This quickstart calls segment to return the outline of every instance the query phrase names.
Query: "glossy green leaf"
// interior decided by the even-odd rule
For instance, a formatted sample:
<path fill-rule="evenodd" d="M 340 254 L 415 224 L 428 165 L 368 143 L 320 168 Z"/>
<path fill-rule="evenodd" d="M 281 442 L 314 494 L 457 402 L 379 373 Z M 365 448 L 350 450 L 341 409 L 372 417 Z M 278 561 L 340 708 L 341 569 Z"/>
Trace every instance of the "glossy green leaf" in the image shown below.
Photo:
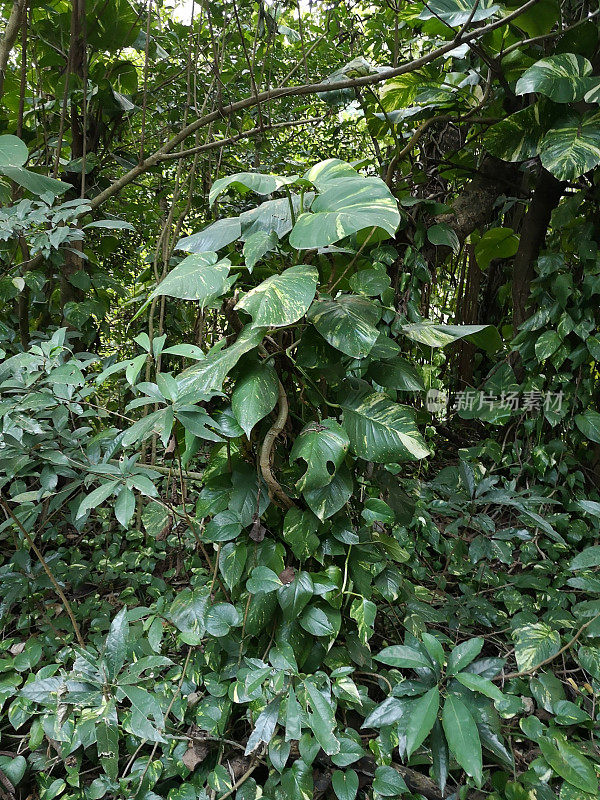
<path fill-rule="evenodd" d="M 314 585 L 311 577 L 309 573 L 302 571 L 297 573 L 291 583 L 286 584 L 280 587 L 278 591 L 278 601 L 283 613 L 284 619 L 293 620 L 297 618 L 307 605 L 313 596 L 314 590 Z"/>
<path fill-rule="evenodd" d="M 413 648 L 403 645 L 394 645 L 385 648 L 378 654 L 374 656 L 375 660 L 379 661 L 390 666 L 402 668 L 425 668 L 432 669 L 432 664 L 428 658 L 419 651 Z"/>
<path fill-rule="evenodd" d="M 569 565 L 569 569 L 573 571 L 583 569 L 588 569 L 600 566 L 600 545 L 595 545 L 584 549 L 572 559 Z"/>
<path fill-rule="evenodd" d="M 239 584 L 245 568 L 247 557 L 247 546 L 242 542 L 229 542 L 221 546 L 219 557 L 219 569 L 228 588 L 231 589 Z"/>
<path fill-rule="evenodd" d="M 318 272 L 314 267 L 306 265 L 299 265 L 286 269 L 283 273 L 271 276 L 246 294 L 238 303 L 236 309 L 245 311 L 253 317 L 254 326 L 281 327 L 295 323 L 305 315 L 314 297 L 318 280 Z"/>
<path fill-rule="evenodd" d="M 296 488 L 301 492 L 326 486 L 331 482 L 335 471 L 341 466 L 349 447 L 349 441 L 347 433 L 341 425 L 332 419 L 327 418 L 319 422 L 310 423 L 304 427 L 295 440 L 290 455 L 290 461 L 304 460 L 306 464 L 306 471 L 296 484 Z"/>
<path fill-rule="evenodd" d="M 447 671 L 448 675 L 455 675 L 467 666 L 478 656 L 482 649 L 485 641 L 480 637 L 475 638 L 469 639 L 453 648 L 448 658 Z"/>
<path fill-rule="evenodd" d="M 193 234 L 178 241 L 176 249 L 192 253 L 202 254 L 213 251 L 217 251 L 240 238 L 242 232 L 240 218 L 237 217 L 233 218 L 223 218 L 209 225 L 199 232 Z"/>
<path fill-rule="evenodd" d="M 274 409 L 277 402 L 279 391 L 278 387 L 279 383 L 277 375 L 271 364 L 261 363 L 247 371 L 237 380 L 231 398 L 232 411 L 236 420 L 248 438 L 256 424 Z"/>
<path fill-rule="evenodd" d="M 162 295 L 180 299 L 193 300 L 199 301 L 202 309 L 211 302 L 225 292 L 228 287 L 228 278 L 230 267 L 230 261 L 218 261 L 216 253 L 207 252 L 187 256 L 170 272 L 149 296 L 149 300 Z"/>
<path fill-rule="evenodd" d="M 516 84 L 516 94 L 521 95 L 534 92 L 545 95 L 557 103 L 567 103 L 582 99 L 588 89 L 589 83 L 588 77 L 592 72 L 592 67 L 589 61 L 581 56 L 571 53 L 562 53 L 541 59 L 526 70 Z"/>
<path fill-rule="evenodd" d="M 334 733 L 336 726 L 334 707 L 331 696 L 326 699 L 323 694 L 311 680 L 306 680 L 305 686 L 312 712 L 309 716 L 309 723 L 315 737 L 326 754 L 330 756 L 340 752 L 340 744 Z"/>
<path fill-rule="evenodd" d="M 448 325 L 438 324 L 428 321 L 401 326 L 403 334 L 412 340 L 434 348 L 446 346 L 462 338 L 467 338 L 475 344 L 478 344 L 490 352 L 495 352 L 501 345 L 501 339 L 495 327 L 490 325 Z"/>
<path fill-rule="evenodd" d="M 359 785 L 359 780 L 357 774 L 353 769 L 343 771 L 337 770 L 332 773 L 332 786 L 338 800 L 354 800 L 357 794 Z"/>
<path fill-rule="evenodd" d="M 535 344 L 535 353 L 539 362 L 543 361 L 552 356 L 562 344 L 562 340 L 556 331 L 545 331 L 537 340 Z"/>
<path fill-rule="evenodd" d="M 396 358 L 392 361 L 376 362 L 370 366 L 366 376 L 381 386 L 403 392 L 416 392 L 425 391 L 425 385 L 420 371 L 417 366 L 402 358 Z"/>
<path fill-rule="evenodd" d="M 480 693 L 491 699 L 501 701 L 504 695 L 492 681 L 480 675 L 469 672 L 459 672 L 455 677 L 462 685 L 474 692 Z"/>
<path fill-rule="evenodd" d="M 456 760 L 469 776 L 474 778 L 479 787 L 483 779 L 482 766 L 482 755 L 480 739 L 476 724 L 471 713 L 465 704 L 454 695 L 448 695 L 444 703 L 442 714 L 442 723 L 448 745 Z"/>
<path fill-rule="evenodd" d="M 261 712 L 256 720 L 254 728 L 248 740 L 244 754 L 246 756 L 255 751 L 262 742 L 269 743 L 273 736 L 276 728 L 281 701 L 281 697 L 275 697 Z"/>
<path fill-rule="evenodd" d="M 515 646 L 515 656 L 519 670 L 525 670 L 530 669 L 558 652 L 560 645 L 560 636 L 558 632 L 549 627 L 545 622 L 523 625 L 514 632 Z"/>
<path fill-rule="evenodd" d="M 4 164 L 0 164 L 0 172 L 36 196 L 49 195 L 55 198 L 63 194 L 71 188 L 70 184 L 55 179 L 47 176 L 36 173 L 19 166 L 12 166 Z"/>
<path fill-rule="evenodd" d="M 9 134 L 0 135 L 0 165 L 6 165 L 18 167 L 22 167 L 26 162 L 29 156 L 29 152 L 26 144 L 19 137 Z"/>
<path fill-rule="evenodd" d="M 119 734 L 117 713 L 115 703 L 111 700 L 105 706 L 96 726 L 96 740 L 99 759 L 106 774 L 113 780 L 117 780 L 119 773 Z"/>
<path fill-rule="evenodd" d="M 336 472 L 329 484 L 323 487 L 304 491 L 303 496 L 312 512 L 322 521 L 332 516 L 346 504 L 352 495 L 353 487 L 352 476 L 348 468 L 343 465 Z"/>
<path fill-rule="evenodd" d="M 591 409 L 587 409 L 583 414 L 576 415 L 575 422 L 578 428 L 585 437 L 593 442 L 600 443 L 600 413 Z"/>
<path fill-rule="evenodd" d="M 373 789 L 379 796 L 395 798 L 409 791 L 404 780 L 398 771 L 390 766 L 378 766 L 375 770 L 373 782 Z"/>
<path fill-rule="evenodd" d="M 302 213 L 295 224 L 289 239 L 291 245 L 297 249 L 308 249 L 324 247 L 335 243 L 362 230 L 370 228 L 380 229 L 390 236 L 394 234 L 401 222 L 396 201 L 386 184 L 380 178 L 359 176 L 334 179 L 327 182 L 321 194 L 313 201 L 310 213 Z"/>
<path fill-rule="evenodd" d="M 543 166 L 558 179 L 564 181 L 574 180 L 600 164 L 600 112 L 593 113 L 589 112 L 582 115 L 571 113 L 556 122 L 545 135 L 540 144 L 540 155 Z"/>
<path fill-rule="evenodd" d="M 313 303 L 308 314 L 308 318 L 326 341 L 331 345 L 345 354 L 354 358 L 364 358 L 368 354 L 380 335 L 376 327 L 382 313 L 371 300 L 353 295 L 343 295 L 335 299 L 324 300 Z"/>
<path fill-rule="evenodd" d="M 418 17 L 423 20 L 440 19 L 452 26 L 460 26 L 469 21 L 478 22 L 487 19 L 498 11 L 500 7 L 491 0 L 482 0 L 478 2 L 474 0 L 430 0 Z"/>
<path fill-rule="evenodd" d="M 124 606 L 111 623 L 109 631 L 103 651 L 103 657 L 107 667 L 107 673 L 109 680 L 113 680 L 120 671 L 124 665 L 127 653 L 128 645 L 129 626 L 127 616 L 127 608 Z"/>
<path fill-rule="evenodd" d="M 429 454 L 416 424 L 412 410 L 393 402 L 384 394 L 369 391 L 360 387 L 343 398 L 341 405 L 344 411 L 344 426 L 348 434 L 353 452 L 366 460 L 378 463 L 391 463 L 408 459 L 421 459 Z"/>
<path fill-rule="evenodd" d="M 515 255 L 518 249 L 519 243 L 519 238 L 511 228 L 505 227 L 491 228 L 483 234 L 478 240 L 475 245 L 474 250 L 475 257 L 479 266 L 483 269 L 487 269 L 493 260 L 509 258 Z"/>
<path fill-rule="evenodd" d="M 283 539 L 290 547 L 294 555 L 299 561 L 303 562 L 313 555 L 319 546 L 320 542 L 319 538 L 316 534 L 319 524 L 319 520 L 312 511 L 305 511 L 294 506 L 286 512 L 283 525 Z"/>
<path fill-rule="evenodd" d="M 537 741 L 543 756 L 552 769 L 572 785 L 593 795 L 597 795 L 598 789 L 598 781 L 593 763 L 583 756 L 578 748 L 570 744 L 561 737 L 556 736 L 554 740 L 555 744 L 548 737 L 542 737 Z"/>
<path fill-rule="evenodd" d="M 542 122 L 539 105 L 535 104 L 508 116 L 489 128 L 485 133 L 483 140 L 484 147 L 491 154 L 503 160 L 511 162 L 520 162 L 537 156 L 539 149 L 540 142 L 545 132 L 546 127 Z"/>
<path fill-rule="evenodd" d="M 419 700 L 413 701 L 406 729 L 406 750 L 408 759 L 418 749 L 425 740 L 431 731 L 436 720 L 440 702 L 439 689 L 435 686 L 424 695 Z"/>
<path fill-rule="evenodd" d="M 246 240 L 243 247 L 243 254 L 246 267 L 251 272 L 258 261 L 260 261 L 264 256 L 275 248 L 278 242 L 277 234 L 274 232 L 257 231 L 249 236 Z"/>
<path fill-rule="evenodd" d="M 210 190 L 209 197 L 209 204 L 212 205 L 219 195 L 230 188 L 234 188 L 238 191 L 251 191 L 260 195 L 265 195 L 270 194 L 285 185 L 292 183 L 296 180 L 297 176 L 292 176 L 288 178 L 274 175 L 248 172 L 241 172 L 217 179 L 213 184 Z"/>

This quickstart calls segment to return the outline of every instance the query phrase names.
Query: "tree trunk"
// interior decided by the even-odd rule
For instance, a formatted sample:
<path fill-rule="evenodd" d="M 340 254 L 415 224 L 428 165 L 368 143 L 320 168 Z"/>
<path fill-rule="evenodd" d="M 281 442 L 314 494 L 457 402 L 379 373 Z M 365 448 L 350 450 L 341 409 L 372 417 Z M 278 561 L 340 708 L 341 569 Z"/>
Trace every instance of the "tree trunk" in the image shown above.
<path fill-rule="evenodd" d="M 562 196 L 565 184 L 559 181 L 546 170 L 542 168 L 530 205 L 523 221 L 518 250 L 514 260 L 512 287 L 513 319 L 513 335 L 517 333 L 519 326 L 529 317 L 526 308 L 530 292 L 530 285 L 535 275 L 535 264 L 545 239 L 552 212 L 557 206 Z"/>
<path fill-rule="evenodd" d="M 4 35 L 0 41 L 0 98 L 3 96 L 5 76 L 9 57 L 16 40 L 23 21 L 27 5 L 27 0 L 14 0 L 11 12 L 4 31 Z"/>

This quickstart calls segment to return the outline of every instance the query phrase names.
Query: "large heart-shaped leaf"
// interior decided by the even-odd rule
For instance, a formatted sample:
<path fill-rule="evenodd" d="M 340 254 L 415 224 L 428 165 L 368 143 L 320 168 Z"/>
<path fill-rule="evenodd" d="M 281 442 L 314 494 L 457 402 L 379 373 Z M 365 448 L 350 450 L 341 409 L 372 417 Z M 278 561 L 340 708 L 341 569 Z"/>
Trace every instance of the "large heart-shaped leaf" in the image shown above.
<path fill-rule="evenodd" d="M 440 19 L 452 26 L 464 25 L 467 21 L 477 22 L 488 18 L 499 10 L 499 6 L 491 0 L 430 0 L 418 17 L 423 20 Z"/>
<path fill-rule="evenodd" d="M 346 432 L 339 423 L 332 419 L 325 419 L 319 423 L 310 423 L 303 429 L 294 442 L 290 456 L 291 462 L 301 458 L 306 462 L 307 468 L 305 473 L 295 486 L 300 491 L 320 488 L 330 483 L 335 472 L 343 461 L 349 447 L 349 440 Z M 330 463 L 333 469 L 329 471 Z"/>
<path fill-rule="evenodd" d="M 366 298 L 353 295 L 343 295 L 337 298 L 319 301 L 313 304 L 309 311 L 308 318 L 326 341 L 331 345 L 342 352 L 354 358 L 363 358 L 369 353 L 379 336 L 379 332 L 375 326 L 380 318 L 381 312 L 374 302 Z"/>
<path fill-rule="evenodd" d="M 334 180 L 342 178 L 355 178 L 359 177 L 359 173 L 349 163 L 336 158 L 332 158 L 319 162 L 306 171 L 302 178 L 310 181 L 319 191 L 323 191 L 327 184 Z"/>
<path fill-rule="evenodd" d="M 446 325 L 433 323 L 429 321 L 422 322 L 402 326 L 402 332 L 410 339 L 433 348 L 444 347 L 462 338 L 467 338 L 475 344 L 490 352 L 494 352 L 499 349 L 502 343 L 497 329 L 490 325 Z"/>
<path fill-rule="evenodd" d="M 24 188 L 39 196 L 47 194 L 56 197 L 64 193 L 73 187 L 69 184 L 47 176 L 36 173 L 19 166 L 13 166 L 0 163 L 0 172 Z"/>
<path fill-rule="evenodd" d="M 208 304 L 225 292 L 229 286 L 228 277 L 231 263 L 227 260 L 218 261 L 216 253 L 211 252 L 188 255 L 169 273 L 150 295 L 149 299 L 160 296 L 168 296 L 174 298 L 199 301 L 202 309 Z"/>
<path fill-rule="evenodd" d="M 326 182 L 323 192 L 312 203 L 311 212 L 301 214 L 293 228 L 289 241 L 292 246 L 298 249 L 317 248 L 327 246 L 367 228 L 379 228 L 393 236 L 400 222 L 400 217 L 395 199 L 387 186 L 380 178 L 357 176 L 356 178 L 350 177 L 340 178 Z"/>
<path fill-rule="evenodd" d="M 571 53 L 561 53 L 538 61 L 525 71 L 516 84 L 516 94 L 521 95 L 534 92 L 545 95 L 558 103 L 566 103 L 581 100 L 589 87 L 589 77 L 592 72 L 592 67 L 589 61 L 581 56 Z"/>
<path fill-rule="evenodd" d="M 538 154 L 539 145 L 545 130 L 541 120 L 539 103 L 528 107 L 507 117 L 489 128 L 483 137 L 483 145 L 490 154 L 505 161 L 518 162 L 533 158 Z"/>
<path fill-rule="evenodd" d="M 266 333 L 266 328 L 262 328 L 251 325 L 247 325 L 240 333 L 235 342 L 228 347 L 224 347 L 224 340 L 211 348 L 206 357 L 193 366 L 183 371 L 178 378 L 178 384 L 181 393 L 185 392 L 191 395 L 195 393 L 201 395 L 212 392 L 220 392 L 226 377 L 242 356 L 258 345 Z"/>
<path fill-rule="evenodd" d="M 514 632 L 515 644 L 515 656 L 519 670 L 525 670 L 530 669 L 546 659 L 556 654 L 560 647 L 560 635 L 545 622 L 523 625 Z"/>
<path fill-rule="evenodd" d="M 383 387 L 395 389 L 396 391 L 409 392 L 416 392 L 425 391 L 425 385 L 421 374 L 417 366 L 410 363 L 406 359 L 396 358 L 392 360 L 375 362 L 369 368 L 367 375 L 371 380 Z"/>
<path fill-rule="evenodd" d="M 411 409 L 393 402 L 385 394 L 374 392 L 367 386 L 361 386 L 342 399 L 341 404 L 344 411 L 344 426 L 348 433 L 352 449 L 361 458 L 378 463 L 391 463 L 408 459 L 421 459 L 429 454 L 415 421 L 414 414 Z"/>
<path fill-rule="evenodd" d="M 552 126 L 543 138 L 540 144 L 540 156 L 543 166 L 560 180 L 568 181 L 573 180 L 600 164 L 600 112 L 582 114 L 570 113 Z"/>
<path fill-rule="evenodd" d="M 578 428 L 587 439 L 595 442 L 600 443 L 600 413 L 591 409 L 587 409 L 583 414 L 580 414 L 575 417 L 575 422 Z"/>
<path fill-rule="evenodd" d="M 212 205 L 218 196 L 230 187 L 240 191 L 251 191 L 260 195 L 268 195 L 285 185 L 290 184 L 295 182 L 298 176 L 283 177 L 269 174 L 243 172 L 230 175 L 219 179 L 214 182 L 209 193 L 209 204 Z"/>
<path fill-rule="evenodd" d="M 25 164 L 29 156 L 27 145 L 21 139 L 13 135 L 7 134 L 0 136 L 0 165 L 5 165 L 21 167 Z"/>
<path fill-rule="evenodd" d="M 286 269 L 283 273 L 271 276 L 256 287 L 248 292 L 237 305 L 236 309 L 242 309 L 252 316 L 255 325 L 271 327 L 279 327 L 291 324 L 302 318 L 307 311 L 315 295 L 318 279 L 318 272 L 314 267 L 307 265 L 299 265 Z"/>
<path fill-rule="evenodd" d="M 235 418 L 248 437 L 256 423 L 265 417 L 276 406 L 278 395 L 278 380 L 277 375 L 273 367 L 267 364 L 258 364 L 240 377 L 236 383 L 231 399 L 232 409 Z"/>
<path fill-rule="evenodd" d="M 330 483 L 323 487 L 304 491 L 303 495 L 307 504 L 314 514 L 322 521 L 329 518 L 338 511 L 348 502 L 353 490 L 353 483 L 352 476 L 346 466 L 342 465 L 335 473 Z"/>
<path fill-rule="evenodd" d="M 192 253 L 204 253 L 208 251 L 217 251 L 241 237 L 241 224 L 239 216 L 232 218 L 224 218 L 216 221 L 197 233 L 191 235 L 180 240 L 176 245 L 176 249 Z"/>
<path fill-rule="evenodd" d="M 241 237 L 244 241 L 257 232 L 276 233 L 279 239 L 291 231 L 293 226 L 292 206 L 294 210 L 294 217 L 300 213 L 300 196 L 293 195 L 289 198 L 284 198 L 269 200 L 250 210 L 243 212 L 239 217 L 242 233 Z M 305 211 L 310 206 L 315 193 L 306 193 L 303 198 L 303 207 Z"/>

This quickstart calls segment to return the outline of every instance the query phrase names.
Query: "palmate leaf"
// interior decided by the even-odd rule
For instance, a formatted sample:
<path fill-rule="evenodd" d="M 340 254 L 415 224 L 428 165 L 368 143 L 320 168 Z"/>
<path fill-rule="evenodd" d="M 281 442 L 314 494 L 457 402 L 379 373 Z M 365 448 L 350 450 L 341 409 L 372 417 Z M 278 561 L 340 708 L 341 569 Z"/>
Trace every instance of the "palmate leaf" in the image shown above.
<path fill-rule="evenodd" d="M 278 393 L 278 380 L 277 375 L 273 367 L 267 364 L 258 364 L 241 376 L 236 383 L 231 399 L 233 415 L 245 433 L 248 438 L 255 424 L 271 412 L 277 403 Z"/>
<path fill-rule="evenodd" d="M 483 145 L 490 154 L 505 161 L 514 162 L 523 161 L 537 156 L 540 142 L 546 129 L 542 123 L 539 103 L 507 117 L 489 128 L 483 139 Z"/>
<path fill-rule="evenodd" d="M 219 261 L 215 252 L 205 252 L 187 256 L 171 271 L 149 296 L 149 300 L 159 296 L 167 296 L 179 299 L 194 300 L 200 301 L 201 309 L 225 292 L 230 284 L 228 277 L 230 269 L 230 262 L 226 260 Z"/>
<path fill-rule="evenodd" d="M 312 202 L 311 212 L 301 214 L 293 228 L 289 241 L 295 249 L 309 249 L 327 246 L 367 228 L 379 228 L 390 236 L 394 234 L 401 222 L 396 201 L 386 184 L 378 177 L 365 177 L 357 174 L 357 178 L 349 177 L 340 178 L 326 182 L 323 192 Z"/>
<path fill-rule="evenodd" d="M 295 487 L 300 491 L 320 488 L 330 483 L 334 473 L 342 463 L 349 447 L 349 440 L 346 432 L 339 423 L 332 419 L 325 419 L 319 423 L 308 423 L 295 440 L 290 455 L 290 462 L 301 458 L 307 463 L 306 471 Z M 328 470 L 331 464 L 332 470 Z"/>
<path fill-rule="evenodd" d="M 245 311 L 252 316 L 254 325 L 270 327 L 282 327 L 293 323 L 302 318 L 307 311 L 315 295 L 318 279 L 318 272 L 314 267 L 307 265 L 298 265 L 287 269 L 283 273 L 271 276 L 246 294 L 238 303 L 236 308 Z"/>
<path fill-rule="evenodd" d="M 423 20 L 440 19 L 452 26 L 459 26 L 464 24 L 468 21 L 476 22 L 487 19 L 499 10 L 499 6 L 491 0 L 449 0 L 430 0 L 418 17 Z M 476 6 L 475 12 L 473 13 L 474 6 Z"/>
<path fill-rule="evenodd" d="M 600 164 L 600 112 L 582 114 L 570 113 L 554 124 L 543 138 L 540 144 L 540 155 L 543 166 L 557 178 L 564 181 L 573 180 Z"/>
<path fill-rule="evenodd" d="M 375 326 L 381 317 L 381 312 L 374 302 L 366 298 L 353 295 L 343 295 L 333 300 L 329 299 L 316 302 L 311 306 L 308 317 L 321 336 L 331 345 L 345 354 L 354 358 L 364 358 L 368 354 L 379 337 L 379 332 Z"/>
<path fill-rule="evenodd" d="M 544 95 L 558 103 L 566 103 L 581 100 L 588 89 L 590 84 L 589 77 L 592 72 L 592 66 L 586 58 L 572 53 L 563 53 L 539 60 L 526 71 L 516 83 L 516 94 L 521 95 L 533 92 Z"/>
<path fill-rule="evenodd" d="M 429 454 L 415 421 L 414 414 L 411 409 L 393 402 L 384 394 L 372 391 L 367 385 L 357 387 L 341 400 L 341 404 L 344 411 L 344 426 L 348 434 L 353 452 L 361 458 L 378 463 L 392 463 L 403 460 L 423 458 Z"/>

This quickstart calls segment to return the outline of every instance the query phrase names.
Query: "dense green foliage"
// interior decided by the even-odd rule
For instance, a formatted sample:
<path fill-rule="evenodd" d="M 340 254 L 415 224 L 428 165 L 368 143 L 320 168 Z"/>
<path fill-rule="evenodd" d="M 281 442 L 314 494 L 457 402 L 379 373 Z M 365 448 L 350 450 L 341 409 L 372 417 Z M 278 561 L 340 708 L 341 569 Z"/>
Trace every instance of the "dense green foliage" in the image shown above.
<path fill-rule="evenodd" d="M 0 618 L 0 799 L 228 800 L 391 799 L 593 800 L 599 796 L 600 568 L 600 252 L 600 48 L 597 0 L 431 0 L 424 2 L 206 2 L 186 8 L 184 23 L 159 2 L 121 0 L 5 4 L 0 56 L 0 410 Z"/>

